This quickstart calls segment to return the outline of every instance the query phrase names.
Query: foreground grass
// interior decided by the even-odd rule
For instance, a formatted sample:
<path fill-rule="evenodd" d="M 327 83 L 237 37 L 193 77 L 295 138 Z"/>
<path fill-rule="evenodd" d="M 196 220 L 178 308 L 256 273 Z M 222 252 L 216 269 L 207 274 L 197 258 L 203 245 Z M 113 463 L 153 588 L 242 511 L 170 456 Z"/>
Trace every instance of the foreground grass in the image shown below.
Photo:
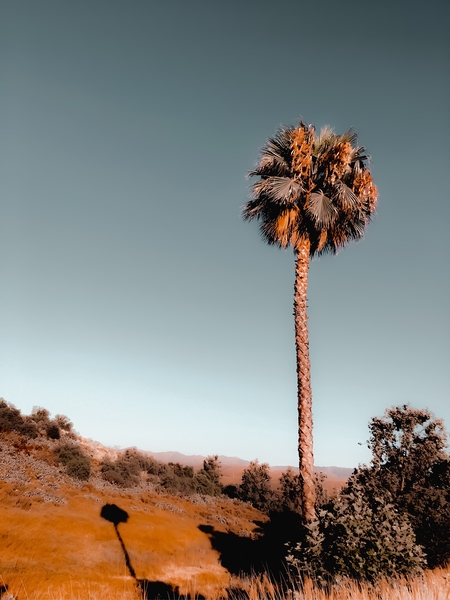
<path fill-rule="evenodd" d="M 395 581 L 380 581 L 375 587 L 348 581 L 344 581 L 329 590 L 320 589 L 309 579 L 301 585 L 294 586 L 291 592 L 279 594 L 268 576 L 242 578 L 232 577 L 229 582 L 230 586 L 228 593 L 223 589 L 208 597 L 212 600 L 220 600 L 226 598 L 233 600 L 450 600 L 450 570 L 427 571 L 423 576 L 408 581 L 403 579 Z M 117 576 L 123 580 L 122 589 L 108 585 L 100 585 L 80 580 L 67 582 L 58 589 L 50 587 L 45 591 L 33 592 L 22 582 L 18 589 L 9 588 L 4 597 L 32 600 L 141 600 L 142 596 L 132 579 L 125 575 Z M 195 581 L 192 581 L 191 590 L 185 592 L 192 600 L 196 599 Z M 0 588 L 4 583 L 0 577 Z"/>
<path fill-rule="evenodd" d="M 291 581 L 291 592 L 280 593 L 268 575 L 248 577 L 233 575 L 226 569 L 223 550 L 219 553 L 213 546 L 213 540 L 238 544 L 227 548 L 228 556 L 237 549 L 245 554 L 252 537 L 259 523 L 268 517 L 251 507 L 237 501 L 196 497 L 189 499 L 159 494 L 150 489 L 122 490 L 107 485 L 98 487 L 94 481 L 78 483 L 65 476 L 57 466 L 53 466 L 45 449 L 7 445 L 3 441 L 0 445 L 0 599 L 6 600 L 140 600 L 143 584 L 162 585 L 163 589 L 178 590 L 180 597 L 243 600 L 450 600 L 450 570 L 436 570 L 409 581 L 381 582 L 374 588 L 348 581 L 325 591 L 306 580 L 303 586 Z M 114 503 L 129 514 L 129 520 L 119 524 L 117 529 L 99 514 L 106 503 Z"/>

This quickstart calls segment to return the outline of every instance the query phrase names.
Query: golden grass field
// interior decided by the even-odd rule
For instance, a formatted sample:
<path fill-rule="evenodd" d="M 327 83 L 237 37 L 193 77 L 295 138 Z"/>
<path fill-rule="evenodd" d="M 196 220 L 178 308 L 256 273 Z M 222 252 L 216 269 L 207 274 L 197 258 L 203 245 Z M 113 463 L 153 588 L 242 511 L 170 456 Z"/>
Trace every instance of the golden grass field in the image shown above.
<path fill-rule="evenodd" d="M 268 519 L 262 513 L 243 503 L 225 498 L 214 499 L 197 496 L 189 499 L 160 494 L 149 489 L 121 490 L 94 480 L 87 483 L 75 482 L 65 475 L 59 466 L 51 463 L 46 445 L 21 446 L 13 436 L 0 445 L 0 591 L 0 599 L 42 600 L 137 600 L 142 596 L 137 585 L 137 580 L 163 584 L 193 598 L 197 595 L 212 600 L 220 598 L 281 598 L 268 576 L 239 577 L 231 574 L 222 566 L 220 553 L 213 549 L 208 531 L 250 539 L 259 522 Z M 327 592 L 317 589 L 308 581 L 302 589 L 283 597 L 293 600 L 450 600 L 450 570 L 430 572 L 412 582 L 380 583 L 378 591 L 347 582 Z M 113 524 L 100 516 L 101 507 L 108 503 L 115 504 L 128 513 L 129 520 L 117 526 L 136 578 L 132 577 L 126 563 L 124 552 Z"/>

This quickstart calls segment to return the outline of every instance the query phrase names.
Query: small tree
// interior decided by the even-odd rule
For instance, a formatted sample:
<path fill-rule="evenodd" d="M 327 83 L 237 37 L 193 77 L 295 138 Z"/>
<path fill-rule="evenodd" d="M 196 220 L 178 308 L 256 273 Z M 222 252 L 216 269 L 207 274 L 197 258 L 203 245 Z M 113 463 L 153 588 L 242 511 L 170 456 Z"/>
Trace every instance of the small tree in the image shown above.
<path fill-rule="evenodd" d="M 446 434 L 442 420 L 436 419 L 430 411 L 413 409 L 410 404 L 389 408 L 382 418 L 374 417 L 369 425 L 370 435 L 368 445 L 373 455 L 370 467 L 359 469 L 354 477 L 364 488 L 368 495 L 381 495 L 411 522 L 417 541 L 425 550 L 428 567 L 445 566 L 450 562 L 450 458 L 445 450 L 447 443 Z"/>
<path fill-rule="evenodd" d="M 257 509 L 266 511 L 269 510 L 274 499 L 274 494 L 271 488 L 270 481 L 269 465 L 266 463 L 259 464 L 258 460 L 250 462 L 247 468 L 243 471 L 241 483 L 239 489 L 239 498 L 244 501 L 249 502 Z"/>
<path fill-rule="evenodd" d="M 223 487 L 220 482 L 221 474 L 221 465 L 217 455 L 209 456 L 203 461 L 203 467 L 195 476 L 195 483 L 197 491 L 202 494 L 216 496 L 221 494 L 223 490 Z"/>
<path fill-rule="evenodd" d="M 279 505 L 282 510 L 286 510 L 293 511 L 297 509 L 299 502 L 298 503 L 300 487 L 299 476 L 295 474 L 290 466 L 285 472 L 283 472 L 279 480 L 278 494 L 279 498 Z"/>
<path fill-rule="evenodd" d="M 380 577 L 406 576 L 420 572 L 425 563 L 421 547 L 416 542 L 414 533 L 406 515 L 399 513 L 393 505 L 386 502 L 383 497 L 367 496 L 367 489 L 354 478 L 340 496 L 334 499 L 320 510 L 318 520 L 309 524 L 303 529 L 302 538 L 291 550 L 287 560 L 294 569 L 313 578 L 320 583 L 343 577 L 348 577 L 359 580 L 373 581 Z"/>

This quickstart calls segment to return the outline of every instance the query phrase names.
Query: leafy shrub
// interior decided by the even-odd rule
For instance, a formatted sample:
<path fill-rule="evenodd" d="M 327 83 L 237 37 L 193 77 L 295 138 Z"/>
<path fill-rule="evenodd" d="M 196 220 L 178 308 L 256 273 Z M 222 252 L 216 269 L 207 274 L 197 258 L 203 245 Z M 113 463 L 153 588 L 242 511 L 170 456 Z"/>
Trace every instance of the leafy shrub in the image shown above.
<path fill-rule="evenodd" d="M 56 440 L 60 439 L 60 430 L 58 426 L 54 423 L 49 423 L 47 427 L 46 428 L 46 432 L 47 436 L 51 439 Z"/>
<path fill-rule="evenodd" d="M 61 430 L 68 432 L 72 432 L 73 428 L 73 424 L 67 416 L 61 414 L 57 414 L 54 418 L 54 422 L 59 428 Z"/>
<path fill-rule="evenodd" d="M 5 432 L 9 432 L 14 431 L 19 433 L 28 438 L 36 438 L 38 435 L 38 431 L 36 426 L 28 417 L 22 416 L 20 410 L 19 410 L 11 404 L 6 402 L 3 398 L 0 398 L 0 431 Z"/>
<path fill-rule="evenodd" d="M 198 493 L 206 495 L 215 496 L 222 494 L 223 488 L 220 482 L 221 472 L 221 465 L 217 455 L 209 456 L 203 461 L 203 468 L 199 470 L 195 477 L 195 488 Z"/>
<path fill-rule="evenodd" d="M 338 498 L 332 500 L 320 511 L 318 520 L 304 526 L 300 541 L 292 548 L 287 560 L 296 570 L 309 576 L 320 582 L 324 582 L 343 577 L 348 577 L 359 580 L 373 581 L 380 577 L 406 576 L 419 573 L 425 564 L 422 548 L 417 544 L 411 525 L 406 516 L 398 512 L 392 504 L 386 503 L 382 497 L 367 497 L 365 487 L 353 478 Z"/>
<path fill-rule="evenodd" d="M 192 494 L 195 490 L 194 472 L 192 467 L 185 467 L 178 463 L 167 463 L 169 464 L 160 463 L 160 466 L 158 474 L 161 487 L 170 493 L 186 495 Z"/>
<path fill-rule="evenodd" d="M 141 480 L 141 474 L 145 472 L 152 475 L 159 475 L 161 468 L 161 463 L 133 448 L 127 450 L 120 456 L 115 461 L 105 460 L 101 463 L 101 475 L 105 480 L 123 487 L 133 487 L 139 484 Z"/>
<path fill-rule="evenodd" d="M 369 495 L 381 495 L 385 501 L 394 505 L 397 511 L 406 517 L 410 522 L 418 543 L 424 548 L 428 568 L 444 567 L 450 563 L 450 458 L 445 451 L 446 443 L 446 433 L 442 421 L 435 418 L 430 411 L 413 409 L 408 405 L 389 408 L 381 418 L 374 417 L 369 425 L 371 436 L 368 444 L 372 451 L 373 458 L 370 466 L 357 470 L 355 477 Z"/>
<path fill-rule="evenodd" d="M 270 481 L 269 465 L 266 463 L 259 464 L 258 459 L 251 462 L 249 466 L 243 471 L 241 482 L 238 493 L 239 498 L 243 501 L 251 503 L 254 507 L 260 510 L 267 511 L 272 507 L 275 499 L 275 495 L 271 488 Z"/>
<path fill-rule="evenodd" d="M 62 444 L 56 451 L 56 455 L 59 462 L 65 466 L 67 474 L 71 477 L 82 480 L 88 480 L 90 475 L 91 467 L 91 462 L 89 457 L 75 444 Z"/>

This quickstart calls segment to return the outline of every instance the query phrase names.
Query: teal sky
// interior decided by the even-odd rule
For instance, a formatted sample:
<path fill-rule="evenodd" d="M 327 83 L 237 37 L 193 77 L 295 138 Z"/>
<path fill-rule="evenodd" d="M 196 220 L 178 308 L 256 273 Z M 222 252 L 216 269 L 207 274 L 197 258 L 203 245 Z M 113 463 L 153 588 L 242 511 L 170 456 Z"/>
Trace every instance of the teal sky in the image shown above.
<path fill-rule="evenodd" d="M 353 125 L 372 157 L 372 171 L 380 193 L 378 214 L 363 240 L 335 256 L 313 261 L 310 271 L 309 316 L 315 423 L 315 462 L 319 465 L 354 466 L 369 459 L 367 422 L 391 405 L 409 402 L 416 408 L 429 408 L 450 427 L 450 202 L 448 189 L 450 122 L 450 5 L 445 0 L 381 2 L 368 1 L 164 0 L 2 0 L 0 7 L 0 282 L 0 395 L 28 414 L 35 404 L 69 416 L 80 433 L 109 445 L 194 454 L 227 454 L 284 465 L 297 463 L 296 374 L 292 310 L 294 253 L 264 246 L 255 223 L 242 223 L 239 210 L 248 198 L 247 172 L 253 167 L 263 142 L 282 124 L 295 124 L 300 117 L 319 128 L 328 123 L 341 133 Z"/>

